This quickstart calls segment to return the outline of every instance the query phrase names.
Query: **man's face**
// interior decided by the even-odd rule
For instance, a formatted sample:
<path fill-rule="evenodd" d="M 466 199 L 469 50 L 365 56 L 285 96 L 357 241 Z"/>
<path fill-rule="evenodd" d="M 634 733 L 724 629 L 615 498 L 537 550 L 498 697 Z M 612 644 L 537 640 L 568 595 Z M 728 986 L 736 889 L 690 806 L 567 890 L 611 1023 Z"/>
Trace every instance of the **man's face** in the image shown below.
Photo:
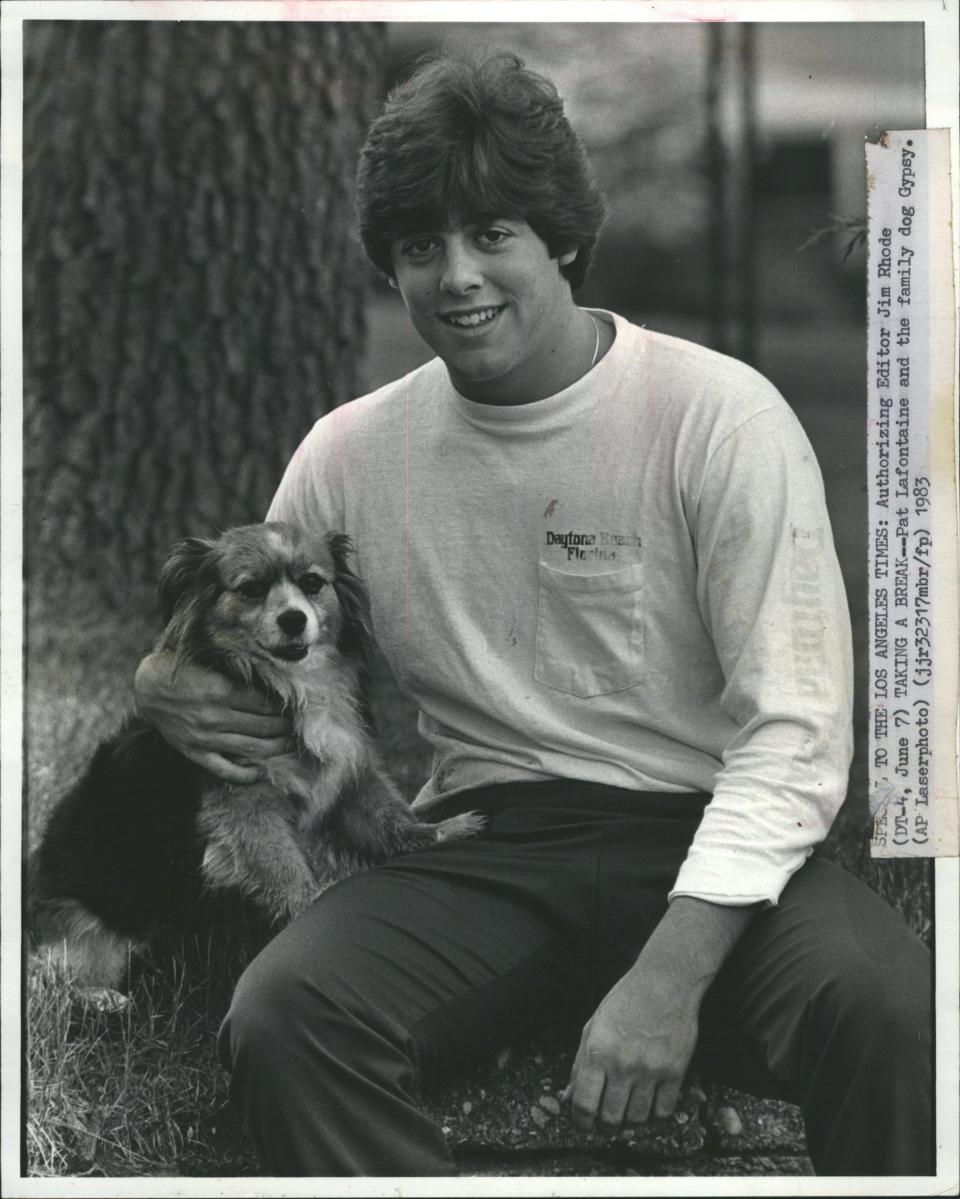
<path fill-rule="evenodd" d="M 557 382 L 578 312 L 560 267 L 573 259 L 575 251 L 551 259 L 545 242 L 522 220 L 500 220 L 481 224 L 455 224 L 452 228 L 427 231 L 396 240 L 391 247 L 396 282 L 418 333 L 445 363 L 455 387 L 467 398 L 487 403 L 514 404 L 540 399 L 558 390 Z"/>

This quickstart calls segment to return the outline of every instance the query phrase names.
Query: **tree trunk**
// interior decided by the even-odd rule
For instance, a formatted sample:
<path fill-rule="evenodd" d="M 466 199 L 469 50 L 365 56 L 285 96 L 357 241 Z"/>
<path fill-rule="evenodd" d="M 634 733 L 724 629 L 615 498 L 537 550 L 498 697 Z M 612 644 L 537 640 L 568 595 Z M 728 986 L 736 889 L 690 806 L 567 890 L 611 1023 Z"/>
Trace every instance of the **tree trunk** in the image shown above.
<path fill-rule="evenodd" d="M 708 230 L 707 272 L 710 324 L 710 346 L 720 352 L 728 352 L 726 331 L 727 315 L 726 192 L 727 163 L 721 116 L 721 97 L 723 82 L 723 28 L 720 23 L 707 24 L 708 49 L 705 86 L 706 130 L 706 164 L 709 187 L 710 216 Z"/>
<path fill-rule="evenodd" d="M 343 23 L 65 22 L 25 22 L 24 224 L 25 543 L 28 578 L 42 596 L 88 580 L 111 602 L 154 577 L 167 546 L 178 538 L 261 518 L 292 450 L 317 416 L 357 394 L 367 268 L 353 230 L 352 187 L 357 150 L 380 97 L 383 33 L 378 25 Z"/>
<path fill-rule="evenodd" d="M 746 22 L 737 26 L 739 37 L 738 55 L 740 139 L 735 206 L 737 227 L 735 242 L 737 249 L 738 339 L 735 356 L 759 369 L 759 349 L 757 303 L 758 274 L 757 269 L 758 215 L 756 176 L 757 147 L 755 26 Z"/>

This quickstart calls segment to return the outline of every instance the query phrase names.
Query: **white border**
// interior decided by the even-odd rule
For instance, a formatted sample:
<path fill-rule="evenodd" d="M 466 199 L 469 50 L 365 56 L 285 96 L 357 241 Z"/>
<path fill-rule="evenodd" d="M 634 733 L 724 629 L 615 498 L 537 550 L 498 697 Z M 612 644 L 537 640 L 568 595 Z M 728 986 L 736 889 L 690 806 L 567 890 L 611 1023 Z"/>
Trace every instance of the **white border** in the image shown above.
<path fill-rule="evenodd" d="M 115 1196 L 430 1195 L 594 1195 L 746 1195 L 957 1194 L 958 1186 L 957 1126 L 960 1115 L 960 1045 L 957 950 L 960 879 L 956 858 L 936 862 L 938 1045 L 938 1125 L 943 1150 L 936 1179 L 672 1178 L 414 1180 L 176 1179 L 22 1179 L 19 1174 L 20 1135 L 19 878 L 22 717 L 21 475 L 22 453 L 21 206 L 22 20 L 227 20 L 672 22 L 733 21 L 798 22 L 924 22 L 927 78 L 927 126 L 951 129 L 954 280 L 957 276 L 958 87 L 957 0 L 717 0 L 629 3 L 618 0 L 458 0 L 253 0 L 249 2 L 162 0 L 6 0 L 0 11 L 2 78 L 2 216 L 0 220 L 2 336 L 0 434 L 2 441 L 0 648 L 2 719 L 0 726 L 0 785 L 7 800 L 0 810 L 0 863 L 2 870 L 2 911 L 13 929 L 0 937 L 0 1017 L 2 1021 L 2 1076 L 7 1082 L 0 1095 L 0 1194 L 7 1196 Z"/>

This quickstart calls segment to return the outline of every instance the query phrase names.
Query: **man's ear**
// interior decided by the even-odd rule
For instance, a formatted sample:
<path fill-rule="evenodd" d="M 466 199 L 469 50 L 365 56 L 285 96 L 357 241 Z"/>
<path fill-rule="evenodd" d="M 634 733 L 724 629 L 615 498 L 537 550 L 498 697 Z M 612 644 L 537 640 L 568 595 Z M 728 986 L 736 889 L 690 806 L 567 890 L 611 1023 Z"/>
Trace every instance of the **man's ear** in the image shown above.
<path fill-rule="evenodd" d="M 561 266 L 565 266 L 568 265 L 574 261 L 579 251 L 579 247 L 576 247 L 564 253 L 563 253 L 558 256 L 558 261 Z"/>
<path fill-rule="evenodd" d="M 390 275 L 385 276 L 388 285 L 395 289 L 399 290 L 399 285 L 395 277 Z"/>

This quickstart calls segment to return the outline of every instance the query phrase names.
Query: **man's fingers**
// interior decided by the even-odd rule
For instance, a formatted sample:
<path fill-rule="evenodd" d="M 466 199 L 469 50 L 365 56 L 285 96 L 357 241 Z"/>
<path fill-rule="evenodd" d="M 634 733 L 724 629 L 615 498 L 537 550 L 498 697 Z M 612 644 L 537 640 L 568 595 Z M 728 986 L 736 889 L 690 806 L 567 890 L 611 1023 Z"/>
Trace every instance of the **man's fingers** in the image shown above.
<path fill-rule="evenodd" d="M 578 1071 L 575 1064 L 570 1083 L 560 1095 L 561 1102 L 569 1103 L 572 1123 L 581 1131 L 603 1130 L 613 1131 L 624 1126 L 646 1123 L 651 1117 L 665 1118 L 676 1110 L 681 1088 L 680 1080 L 664 1080 L 658 1084 L 652 1079 L 630 1080 L 613 1080 L 602 1070 L 586 1067 Z"/>
<path fill-rule="evenodd" d="M 615 1131 L 622 1126 L 630 1097 L 631 1093 L 630 1080 L 611 1080 L 608 1076 L 599 1111 L 599 1124 L 606 1131 Z"/>
<path fill-rule="evenodd" d="M 281 703 L 275 698 L 267 697 L 256 691 L 252 690 L 232 688 L 226 699 L 230 707 L 236 711 L 261 716 L 277 717 L 282 709 Z"/>
<path fill-rule="evenodd" d="M 291 730 L 290 721 L 281 715 L 261 715 L 234 709 L 226 709 L 222 713 L 218 710 L 212 714 L 207 723 L 207 727 L 218 730 L 228 730 L 233 733 L 252 738 L 276 738 L 288 735 Z"/>
<path fill-rule="evenodd" d="M 669 1116 L 674 1112 L 679 1098 L 681 1083 L 677 1081 L 661 1081 L 657 1088 L 653 1112 L 655 1116 L 661 1118 Z"/>
<path fill-rule="evenodd" d="M 594 1068 L 584 1067 L 577 1071 L 570 1095 L 571 1120 L 575 1127 L 582 1131 L 589 1131 L 593 1129 L 601 1103 L 606 1079 L 603 1072 Z"/>
<path fill-rule="evenodd" d="M 242 762 L 249 761 L 255 762 L 265 758 L 291 752 L 296 748 L 296 741 L 290 737 L 255 738 L 231 734 L 222 734 L 217 741 L 217 752 L 230 759 Z"/>
<path fill-rule="evenodd" d="M 141 665 L 141 669 L 149 665 L 152 659 L 158 663 L 158 670 L 148 672 L 162 681 L 165 690 L 171 693 L 174 698 L 181 699 L 185 693 L 198 702 L 205 701 L 254 713 L 267 714 L 278 710 L 279 704 L 276 698 L 269 697 L 254 688 L 236 682 L 217 671 L 190 664 L 176 663 L 170 654 L 163 653 L 152 656 Z"/>
<path fill-rule="evenodd" d="M 653 1098 L 653 1084 L 649 1082 L 637 1082 L 634 1086 L 630 1096 L 625 1115 L 625 1124 L 641 1124 L 646 1122 L 650 1115 Z"/>
<path fill-rule="evenodd" d="M 187 755 L 199 766 L 225 781 L 240 784 L 247 784 L 255 782 L 260 776 L 260 769 L 255 766 L 244 766 L 231 761 L 219 754 L 207 752 L 194 755 Z"/>

